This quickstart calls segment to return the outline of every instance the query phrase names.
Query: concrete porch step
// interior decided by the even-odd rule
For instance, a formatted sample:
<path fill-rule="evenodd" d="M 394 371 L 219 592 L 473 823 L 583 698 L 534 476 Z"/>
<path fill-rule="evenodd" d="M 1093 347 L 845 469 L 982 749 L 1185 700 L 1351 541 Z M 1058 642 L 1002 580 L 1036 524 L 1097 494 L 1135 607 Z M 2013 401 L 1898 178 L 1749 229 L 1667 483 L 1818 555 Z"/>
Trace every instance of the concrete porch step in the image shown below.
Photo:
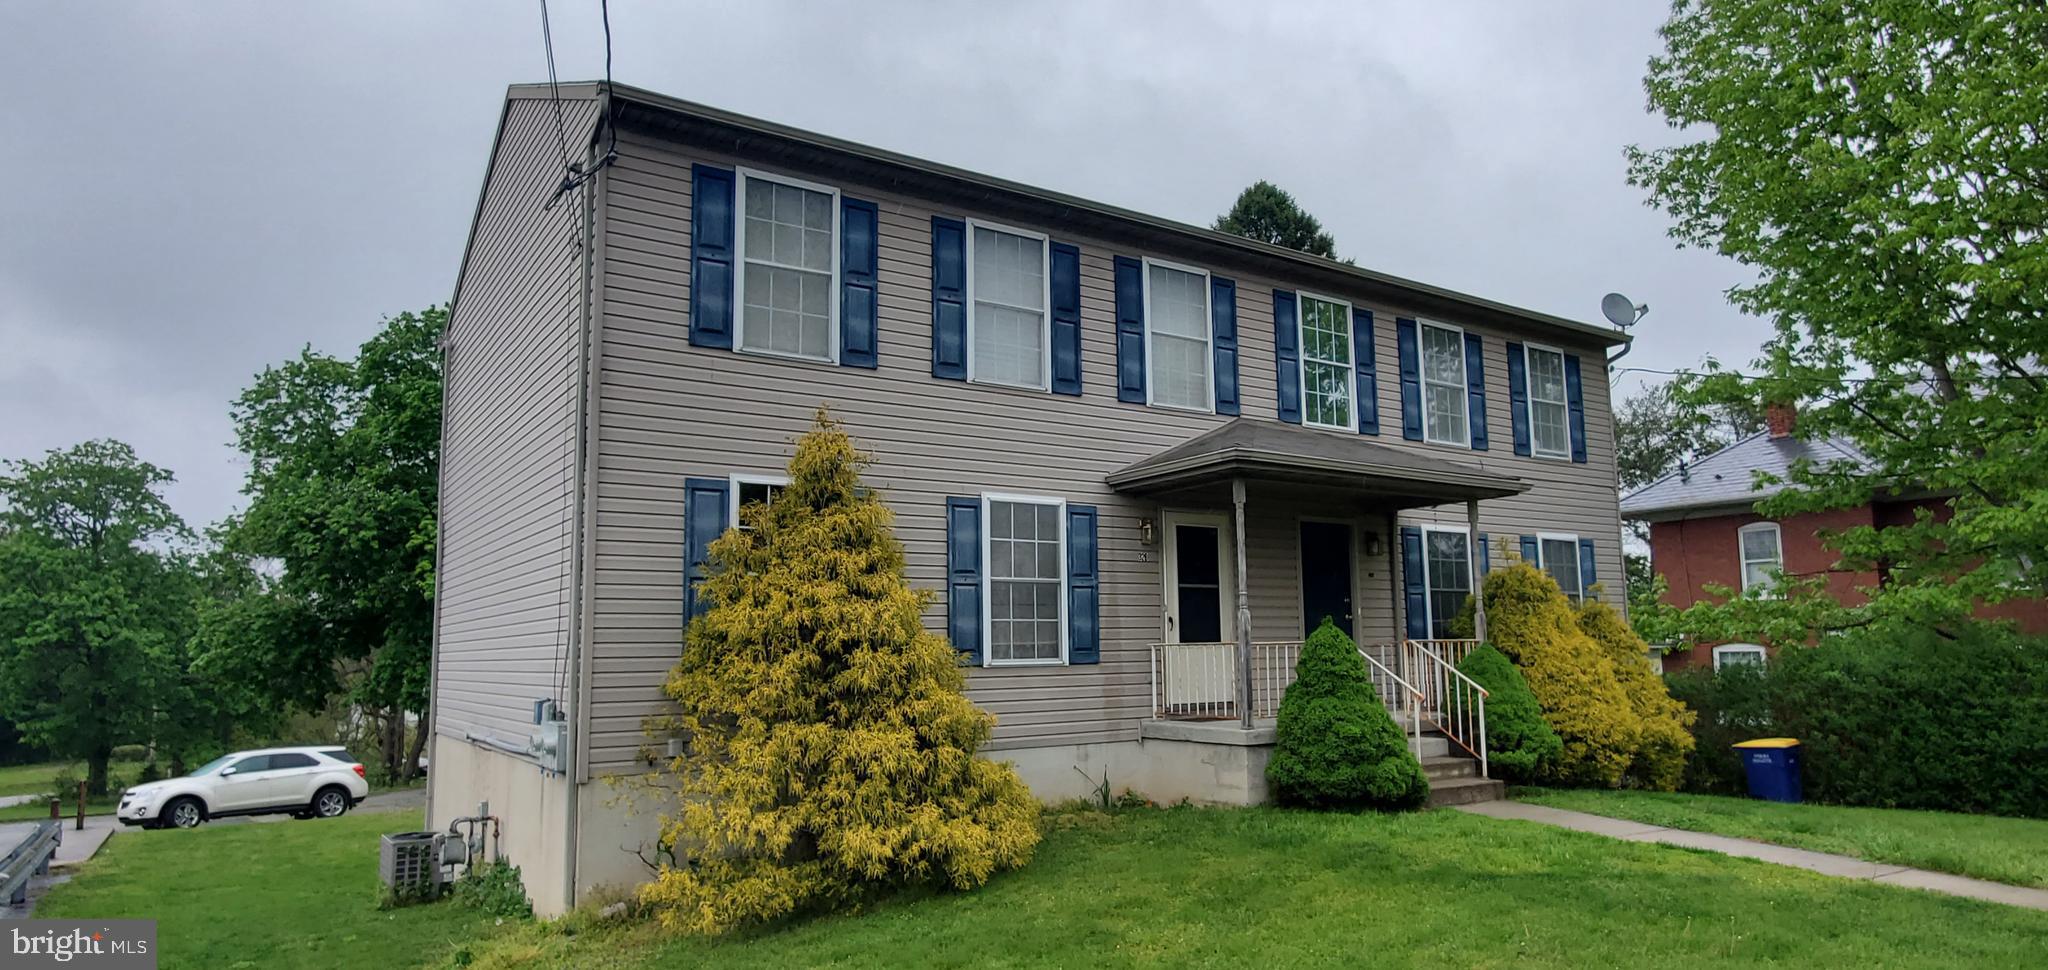
<path fill-rule="evenodd" d="M 1505 784 L 1498 780 L 1475 777 L 1432 779 L 1430 795 L 1426 804 L 1430 807 L 1461 805 L 1498 800 L 1504 797 Z"/>
<path fill-rule="evenodd" d="M 1478 773 L 1478 765 L 1476 759 L 1455 756 L 1425 757 L 1421 762 L 1426 775 L 1432 783 L 1454 779 L 1476 777 Z"/>

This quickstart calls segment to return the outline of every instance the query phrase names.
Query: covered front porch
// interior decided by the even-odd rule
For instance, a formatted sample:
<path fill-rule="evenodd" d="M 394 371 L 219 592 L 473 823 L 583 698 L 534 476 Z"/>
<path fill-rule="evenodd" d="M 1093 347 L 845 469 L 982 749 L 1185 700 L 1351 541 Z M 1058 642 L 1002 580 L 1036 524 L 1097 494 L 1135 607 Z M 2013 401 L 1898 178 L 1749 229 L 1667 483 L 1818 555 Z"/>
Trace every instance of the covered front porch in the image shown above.
<path fill-rule="evenodd" d="M 1144 736 L 1187 743 L 1251 747 L 1271 744 L 1272 721 L 1291 682 L 1305 635 L 1328 617 L 1356 642 L 1373 686 L 1426 764 L 1445 755 L 1471 758 L 1476 777 L 1485 778 L 1485 692 L 1456 668 L 1485 634 L 1484 607 L 1475 605 L 1475 640 L 1411 636 L 1410 617 L 1431 609 L 1423 578 L 1403 573 L 1404 543 L 1409 561 L 1421 561 L 1420 532 L 1399 528 L 1403 510 L 1451 505 L 1462 510 L 1468 535 L 1477 537 L 1480 502 L 1526 492 L 1528 485 L 1516 479 L 1365 440 L 1266 421 L 1240 419 L 1112 474 L 1110 486 L 1154 503 L 1157 514 L 1145 523 L 1146 542 L 1158 550 L 1162 612 L 1160 639 L 1149 646 L 1151 714 Z M 1478 555 L 1463 556 L 1464 589 L 1477 589 L 1482 569 Z"/>

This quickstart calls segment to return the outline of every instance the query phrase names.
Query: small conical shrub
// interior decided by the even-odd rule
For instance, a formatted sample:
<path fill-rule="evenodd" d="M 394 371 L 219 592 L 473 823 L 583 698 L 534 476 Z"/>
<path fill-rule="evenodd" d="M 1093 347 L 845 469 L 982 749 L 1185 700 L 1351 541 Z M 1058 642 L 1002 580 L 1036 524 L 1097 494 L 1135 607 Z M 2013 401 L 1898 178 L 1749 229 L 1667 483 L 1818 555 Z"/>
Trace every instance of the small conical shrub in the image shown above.
<path fill-rule="evenodd" d="M 930 595 L 911 588 L 888 508 L 858 480 L 863 461 L 848 435 L 821 411 L 815 428 L 798 442 L 787 486 L 771 505 L 750 504 L 740 512 L 747 529 L 731 529 L 708 547 L 708 577 L 699 589 L 709 607 L 686 631 L 682 657 L 664 688 L 678 709 L 669 728 L 688 740 L 686 751 L 663 765 L 656 780 L 672 792 L 662 819 L 662 842 L 675 856 L 640 893 L 666 927 L 693 932 L 716 932 L 797 913 L 841 907 L 892 887 L 923 885 L 970 889 L 1028 860 L 1039 838 L 1037 803 L 1010 766 L 976 756 L 995 720 L 967 700 L 955 651 L 920 622 Z"/>
<path fill-rule="evenodd" d="M 1428 781 L 1402 734 L 1372 688 L 1363 661 L 1351 639 L 1326 618 L 1302 646 L 1295 682 L 1286 690 L 1278 714 L 1276 745 L 1265 774 L 1277 803 L 1302 807 L 1405 809 L 1422 805 L 1429 793 Z"/>
<path fill-rule="evenodd" d="M 1510 567 L 1492 572 L 1483 581 L 1489 640 L 1520 669 L 1546 720 L 1564 744 L 1562 753 L 1543 773 L 1543 780 L 1572 785 L 1615 787 L 1621 784 L 1640 743 L 1641 728 L 1613 663 L 1601 646 L 1580 628 L 1572 605 L 1549 575 L 1527 562 L 1515 562 Z"/>
<path fill-rule="evenodd" d="M 1691 730 L 1698 715 L 1672 696 L 1659 672 L 1650 666 L 1647 642 L 1607 603 L 1588 597 L 1577 610 L 1577 626 L 1600 646 L 1614 666 L 1623 691 L 1639 723 L 1639 743 L 1625 777 L 1633 786 L 1674 792 L 1684 780 L 1687 763 L 1697 744 Z"/>
<path fill-rule="evenodd" d="M 1562 753 L 1563 742 L 1544 719 L 1543 714 L 1523 675 L 1503 653 L 1489 643 L 1478 646 L 1459 665 L 1459 670 L 1489 692 L 1485 702 L 1488 762 L 1491 775 L 1513 783 L 1531 783 L 1539 780 Z"/>

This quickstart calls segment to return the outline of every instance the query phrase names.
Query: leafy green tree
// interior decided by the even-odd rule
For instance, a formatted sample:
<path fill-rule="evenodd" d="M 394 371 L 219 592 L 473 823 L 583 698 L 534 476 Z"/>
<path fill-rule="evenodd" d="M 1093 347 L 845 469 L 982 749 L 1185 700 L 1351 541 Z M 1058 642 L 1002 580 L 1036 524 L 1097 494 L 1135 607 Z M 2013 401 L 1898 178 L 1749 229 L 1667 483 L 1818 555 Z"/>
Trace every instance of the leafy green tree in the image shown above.
<path fill-rule="evenodd" d="M 1429 786 L 1420 764 L 1369 681 L 1364 662 L 1352 640 L 1327 617 L 1304 643 L 1296 667 L 1297 677 L 1284 694 L 1278 714 L 1275 747 L 1265 773 L 1276 800 L 1282 804 L 1329 809 L 1405 809 L 1421 805 L 1428 798 Z"/>
<path fill-rule="evenodd" d="M 47 454 L 42 460 L 9 460 L 0 479 L 0 704 L 28 742 L 45 746 L 54 754 L 86 760 L 88 790 L 103 796 L 108 790 L 108 764 L 115 745 L 152 742 L 165 723 L 176 724 L 196 695 L 185 678 L 184 650 L 192 619 L 190 573 L 176 546 L 191 535 L 161 495 L 172 474 L 139 459 L 127 444 L 99 439 Z"/>
<path fill-rule="evenodd" d="M 678 714 L 650 728 L 688 739 L 685 752 L 665 763 L 655 779 L 677 792 L 664 809 L 661 841 L 688 860 L 662 866 L 641 895 L 668 927 L 693 932 L 720 932 L 797 913 L 848 906 L 881 889 L 921 885 L 973 889 L 997 871 L 1025 864 L 1038 841 L 1038 805 L 1011 767 L 975 754 L 990 736 L 995 719 L 968 701 L 955 650 L 920 621 L 931 594 L 911 588 L 889 509 L 858 478 L 864 462 L 849 436 L 821 410 L 815 429 L 800 439 L 789 469 L 790 483 L 770 505 L 750 504 L 739 513 L 746 529 L 731 529 L 710 545 L 701 595 L 708 607 L 687 629 L 682 656 L 664 687 Z"/>
<path fill-rule="evenodd" d="M 377 721 L 385 771 L 400 779 L 413 775 L 420 748 L 430 730 L 427 712 L 442 385 L 437 341 L 447 322 L 444 307 L 390 317 L 351 361 L 304 349 L 295 360 L 264 370 L 232 406 L 238 446 L 249 458 L 248 507 L 225 531 L 226 553 L 282 567 L 274 581 L 245 574 L 228 579 L 227 598 L 206 613 L 207 668 L 241 671 L 268 689 L 270 703 L 316 710 L 338 690 Z M 418 715 L 418 730 L 407 743 L 408 715 Z"/>
<path fill-rule="evenodd" d="M 1652 59 L 1646 81 L 1650 105 L 1682 135 L 1676 145 L 1630 149 L 1630 179 L 1675 219 L 1674 238 L 1737 259 L 1754 270 L 1756 281 L 1730 290 L 1734 304 L 1776 326 L 1750 376 L 1714 363 L 1683 391 L 1697 402 L 1798 401 L 1802 434 L 1847 436 L 1870 457 L 1868 466 L 1796 467 L 1790 487 L 1760 504 L 1768 516 L 1858 505 L 1899 488 L 1950 496 L 1942 509 L 1893 528 L 1852 528 L 1831 539 L 1847 567 L 1885 570 L 1867 608 L 1843 610 L 1796 602 L 1810 591 L 1735 607 L 1785 628 L 1820 621 L 1794 636 L 1891 618 L 1936 625 L 1958 622 L 1975 604 L 2047 594 L 2048 465 L 2037 458 L 2048 424 L 2048 284 L 2048 153 L 2041 149 L 2042 106 L 2048 97 L 2048 6 L 2027 0 L 1961 0 L 1908 4 L 1858 0 L 1680 0 L 1662 31 L 1667 51 Z M 1706 606 L 1687 623 L 1701 628 L 1730 619 L 1722 607 Z"/>
<path fill-rule="evenodd" d="M 1765 428 L 1761 406 L 1752 400 L 1704 404 L 1674 392 L 1673 380 L 1647 384 L 1623 400 L 1615 416 L 1616 452 L 1619 482 L 1624 493 L 1643 487 L 1677 470 L 1681 464 L 1694 462 Z"/>
<path fill-rule="evenodd" d="M 1332 259 L 1336 258 L 1334 239 L 1314 217 L 1301 208 L 1292 195 L 1263 179 L 1244 189 L 1227 213 L 1219 217 L 1213 225 L 1216 230 Z"/>

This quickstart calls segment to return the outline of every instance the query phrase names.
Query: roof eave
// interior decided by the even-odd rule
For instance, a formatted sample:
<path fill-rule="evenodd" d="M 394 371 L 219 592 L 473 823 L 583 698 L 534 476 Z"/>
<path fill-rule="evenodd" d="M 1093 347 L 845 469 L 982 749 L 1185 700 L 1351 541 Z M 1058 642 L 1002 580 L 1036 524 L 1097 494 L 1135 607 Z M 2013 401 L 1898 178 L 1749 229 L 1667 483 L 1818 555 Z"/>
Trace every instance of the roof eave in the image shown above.
<path fill-rule="evenodd" d="M 1368 488 L 1373 491 L 1393 495 L 1431 495 L 1445 501 L 1502 498 L 1527 492 L 1531 486 L 1522 480 L 1477 473 L 1461 473 L 1447 470 L 1423 472 L 1397 465 L 1327 458 L 1307 459 L 1295 455 L 1234 446 L 1142 467 L 1126 468 L 1107 476 L 1107 483 L 1115 490 L 1138 493 L 1165 491 L 1235 476 L 1262 478 L 1318 479 Z"/>
<path fill-rule="evenodd" d="M 612 86 L 618 100 L 773 139 L 781 139 L 856 158 L 874 165 L 893 167 L 952 182 L 970 190 L 1030 200 L 1126 224 L 1145 231 L 1178 236 L 1202 244 L 1230 249 L 1249 257 L 1288 264 L 1315 274 L 1348 277 L 1369 287 L 1405 294 L 1426 304 L 1449 305 L 1495 317 L 1505 318 L 1608 347 L 1629 345 L 1634 337 L 1618 329 L 1531 310 L 1210 229 L 1175 221 L 751 117 L 625 85 Z"/>

